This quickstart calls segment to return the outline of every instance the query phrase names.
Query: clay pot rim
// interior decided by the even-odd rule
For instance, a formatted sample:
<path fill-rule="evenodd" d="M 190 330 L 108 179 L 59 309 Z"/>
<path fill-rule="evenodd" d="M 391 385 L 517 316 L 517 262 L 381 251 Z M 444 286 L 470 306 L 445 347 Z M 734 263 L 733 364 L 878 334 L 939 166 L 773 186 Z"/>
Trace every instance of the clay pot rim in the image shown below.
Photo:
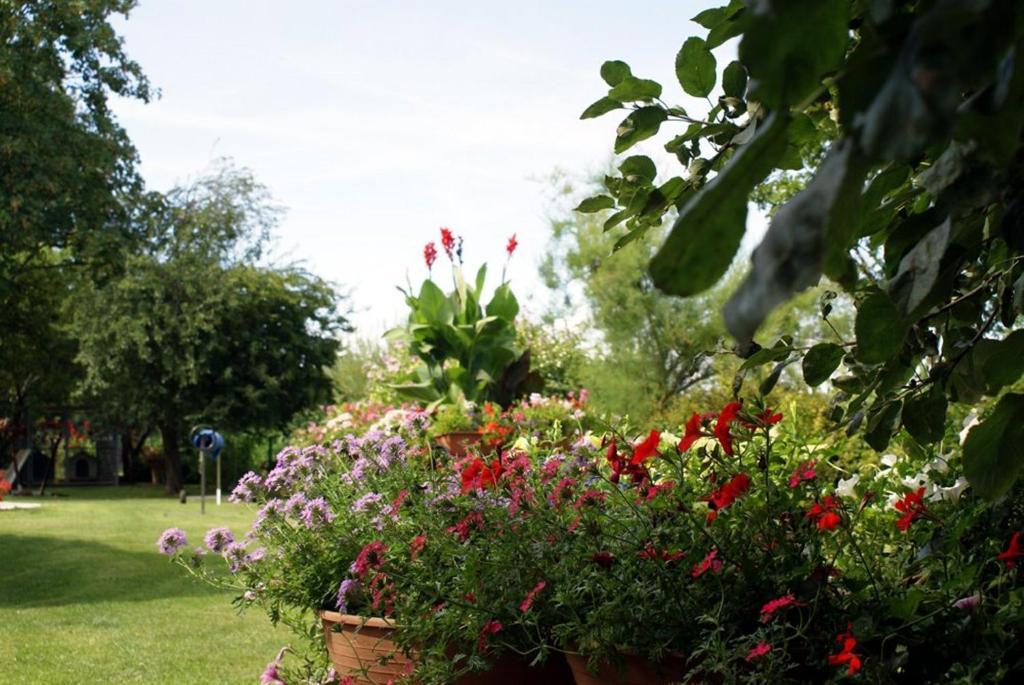
<path fill-rule="evenodd" d="M 336 623 L 363 627 L 395 629 L 399 626 L 392 620 L 380 617 L 368 617 L 359 615 L 343 614 L 335 611 L 322 610 L 318 613 L 322 619 Z"/>

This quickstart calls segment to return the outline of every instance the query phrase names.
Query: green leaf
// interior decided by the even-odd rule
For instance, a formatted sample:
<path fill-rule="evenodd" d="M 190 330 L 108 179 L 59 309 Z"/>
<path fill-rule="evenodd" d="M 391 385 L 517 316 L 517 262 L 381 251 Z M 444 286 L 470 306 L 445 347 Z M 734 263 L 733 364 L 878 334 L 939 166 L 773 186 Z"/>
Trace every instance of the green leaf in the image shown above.
<path fill-rule="evenodd" d="M 649 101 L 660 97 L 662 93 L 662 86 L 653 80 L 641 79 L 629 75 L 609 91 L 608 98 L 618 102 L 630 102 L 642 100 Z"/>
<path fill-rule="evenodd" d="M 607 97 L 603 97 L 593 103 L 581 114 L 580 119 L 586 119 L 595 118 L 614 110 L 624 108 L 620 101 Z"/>
<path fill-rule="evenodd" d="M 747 73 L 745 67 L 738 61 L 732 61 L 726 67 L 723 73 L 722 82 L 722 87 L 726 96 L 738 98 L 743 98 L 746 89 L 747 81 Z"/>
<path fill-rule="evenodd" d="M 603 195 L 593 197 L 584 199 L 573 211 L 584 213 L 593 213 L 608 209 L 615 207 L 615 201 L 611 197 Z"/>
<path fill-rule="evenodd" d="M 984 356 L 977 354 L 979 347 L 975 348 L 975 357 L 980 363 L 980 371 L 986 385 L 986 393 L 995 394 L 1002 388 L 1016 382 L 1024 372 L 1024 329 L 1011 332 L 1003 341 L 981 341 L 989 344 L 990 348 Z"/>
<path fill-rule="evenodd" d="M 666 240 L 650 262 L 650 272 L 656 286 L 666 293 L 687 296 L 703 291 L 713 285 L 728 268 L 745 232 L 748 197 L 753 188 L 766 177 L 785 148 L 787 117 L 781 113 L 773 113 L 762 124 L 754 140 L 741 148 L 722 171 L 687 202 L 681 211 Z"/>
<path fill-rule="evenodd" d="M 772 370 L 759 385 L 758 391 L 759 395 L 763 397 L 768 395 L 774 388 L 781 376 L 782 372 L 790 362 L 786 361 L 781 361 L 776 363 Z"/>
<path fill-rule="evenodd" d="M 771 348 L 762 348 L 746 359 L 740 367 L 740 371 L 745 370 L 766 364 L 766 363 L 783 361 L 789 356 L 792 350 L 790 346 L 781 341 Z"/>
<path fill-rule="evenodd" d="M 838 367 L 844 354 L 843 348 L 838 345 L 830 343 L 819 343 L 810 348 L 805 355 L 802 364 L 802 371 L 805 382 L 812 387 L 819 385 L 829 379 L 832 374 Z"/>
<path fill-rule="evenodd" d="M 857 343 L 856 355 L 859 361 L 869 364 L 883 363 L 899 353 L 903 346 L 909 327 L 887 295 L 876 291 L 863 300 L 857 308 L 855 324 L 855 332 Z"/>
<path fill-rule="evenodd" d="M 895 276 L 888 285 L 889 292 L 900 312 L 905 316 L 910 316 L 925 300 L 935 285 L 939 275 L 943 256 L 949 243 L 951 222 L 948 217 L 940 225 L 932 230 L 920 240 L 916 244 L 902 259 Z"/>
<path fill-rule="evenodd" d="M 760 102 L 772 110 L 801 102 L 819 86 L 826 75 L 840 65 L 845 54 L 849 36 L 848 22 L 851 3 L 844 1 L 800 0 L 764 0 L 751 5 L 747 13 L 747 26 L 738 49 L 740 61 L 747 66 L 751 80 L 750 99 Z"/>
<path fill-rule="evenodd" d="M 675 66 L 678 80 L 684 91 L 688 94 L 695 97 L 706 97 L 714 88 L 716 80 L 716 60 L 703 39 L 696 37 L 687 39 L 677 54 Z"/>
<path fill-rule="evenodd" d="M 750 273 L 725 305 L 724 315 L 727 326 L 734 337 L 741 342 L 750 341 L 768 313 L 795 293 L 814 285 L 819 281 L 824 268 L 826 274 L 832 275 L 831 259 L 845 256 L 846 247 L 851 241 L 852 225 L 856 222 L 862 184 L 868 168 L 851 141 L 845 140 L 835 144 L 809 184 L 776 213 L 763 240 L 752 255 Z"/>
<path fill-rule="evenodd" d="M 630 68 L 627 63 L 617 60 L 611 60 L 603 63 L 600 69 L 600 74 L 603 80 L 611 87 L 615 87 L 626 78 L 632 76 Z"/>
<path fill-rule="evenodd" d="M 509 322 L 514 320 L 519 311 L 519 305 L 511 289 L 506 282 L 496 288 L 491 300 L 486 307 L 486 314 L 489 316 L 497 316 Z"/>
<path fill-rule="evenodd" d="M 871 408 L 868 414 L 868 419 L 864 437 L 865 441 L 876 451 L 882 451 L 887 447 L 897 424 L 901 411 L 902 401 L 881 401 Z"/>
<path fill-rule="evenodd" d="M 1016 480 L 1024 463 L 1024 394 L 1010 393 L 1002 397 L 990 415 L 970 430 L 963 445 L 964 472 L 975 491 L 981 496 L 989 500 L 993 500 L 1006 493 Z"/>
<path fill-rule="evenodd" d="M 666 110 L 658 106 L 646 106 L 636 110 L 624 119 L 617 130 L 617 136 L 614 147 L 615 154 L 620 154 L 635 144 L 641 141 L 656 135 L 662 123 L 668 119 Z"/>
<path fill-rule="evenodd" d="M 657 174 L 657 169 L 654 163 L 649 157 L 641 155 L 637 155 L 629 157 L 618 167 L 623 176 L 631 183 L 635 183 L 641 181 L 649 183 L 653 182 Z"/>
<path fill-rule="evenodd" d="M 931 390 L 907 399 L 904 405 L 902 413 L 902 422 L 907 431 L 919 442 L 926 445 L 937 442 L 944 437 L 947 406 L 947 400 L 944 392 L 938 388 L 932 388 Z"/>

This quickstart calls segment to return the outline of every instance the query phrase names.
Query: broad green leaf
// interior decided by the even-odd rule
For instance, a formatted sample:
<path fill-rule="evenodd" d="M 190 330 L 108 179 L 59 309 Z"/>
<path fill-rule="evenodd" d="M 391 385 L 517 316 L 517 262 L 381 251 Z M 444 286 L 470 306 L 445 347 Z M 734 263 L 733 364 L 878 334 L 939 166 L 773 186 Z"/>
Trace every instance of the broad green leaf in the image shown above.
<path fill-rule="evenodd" d="M 747 81 L 747 72 L 743 65 L 738 61 L 732 61 L 726 67 L 723 73 L 722 80 L 722 87 L 726 96 L 738 98 L 743 98 L 746 89 Z"/>
<path fill-rule="evenodd" d="M 902 402 L 887 400 L 876 403 L 868 413 L 868 418 L 864 436 L 865 441 L 876 451 L 883 451 L 888 445 L 893 433 L 896 429 L 898 420 L 901 413 Z"/>
<path fill-rule="evenodd" d="M 662 86 L 653 80 L 641 79 L 629 75 L 609 91 L 608 98 L 618 102 L 632 102 L 642 100 L 648 101 L 659 98 L 662 93 Z"/>
<path fill-rule="evenodd" d="M 802 362 L 802 371 L 805 382 L 810 386 L 817 386 L 829 379 L 838 367 L 844 354 L 843 348 L 833 343 L 819 343 L 810 348 L 806 353 Z"/>
<path fill-rule="evenodd" d="M 735 338 L 742 342 L 749 341 L 768 314 L 779 304 L 789 299 L 793 294 L 816 284 L 820 279 L 823 269 L 830 275 L 830 257 L 845 254 L 852 225 L 857 219 L 861 188 L 868 167 L 856 151 L 851 140 L 835 144 L 809 184 L 776 213 L 763 240 L 752 255 L 750 273 L 725 305 L 724 314 L 727 327 Z"/>
<path fill-rule="evenodd" d="M 614 147 L 615 154 L 622 153 L 636 143 L 656 135 L 662 123 L 667 120 L 667 113 L 664 108 L 657 106 L 646 106 L 636 110 L 624 119 L 617 130 L 617 136 Z"/>
<path fill-rule="evenodd" d="M 890 282 L 887 289 L 901 313 L 905 316 L 910 316 L 925 300 L 935 285 L 939 275 L 941 262 L 949 243 L 951 222 L 948 218 L 922 238 L 902 259 L 895 277 Z"/>
<path fill-rule="evenodd" d="M 649 157 L 641 155 L 637 155 L 626 158 L 618 168 L 627 181 L 634 183 L 638 181 L 653 182 L 657 174 L 657 169 L 654 163 Z"/>
<path fill-rule="evenodd" d="M 688 94 L 695 97 L 705 97 L 711 93 L 714 88 L 716 80 L 716 60 L 703 39 L 696 37 L 687 39 L 677 54 L 675 66 L 677 78 L 684 91 Z"/>
<path fill-rule="evenodd" d="M 963 445 L 964 472 L 971 485 L 979 495 L 989 500 L 993 500 L 1006 493 L 1016 480 L 1024 463 L 1024 394 L 1008 393 L 1001 398 L 992 412 L 980 423 L 971 429 Z"/>
<path fill-rule="evenodd" d="M 608 196 L 601 195 L 585 199 L 575 208 L 575 211 L 583 213 L 593 213 L 612 208 L 616 205 L 614 199 Z"/>
<path fill-rule="evenodd" d="M 844 0 L 831 1 L 813 0 L 763 0 L 750 6 L 746 15 L 747 26 L 738 49 L 740 61 L 747 66 L 751 80 L 750 99 L 761 102 L 771 110 L 799 103 L 821 85 L 823 78 L 840 65 L 845 54 L 849 36 L 848 20 L 851 3 Z"/>
<path fill-rule="evenodd" d="M 745 230 L 748 197 L 753 188 L 766 177 L 785 148 L 787 119 L 783 113 L 773 113 L 761 126 L 754 140 L 741 148 L 722 171 L 685 204 L 667 238 L 650 263 L 650 272 L 656 286 L 666 293 L 687 296 L 703 291 L 713 285 L 728 268 L 739 245 Z"/>
<path fill-rule="evenodd" d="M 857 308 L 855 331 L 857 346 L 856 355 L 858 360 L 868 364 L 882 363 L 899 353 L 903 346 L 909 327 L 887 295 L 881 292 L 875 292 L 863 300 Z"/>
<path fill-rule="evenodd" d="M 980 371 L 986 386 L 986 393 L 995 394 L 1002 388 L 1016 382 L 1024 372 L 1024 329 L 1011 332 L 1003 341 L 983 341 L 989 344 L 990 349 L 980 361 Z M 980 356 L 975 354 L 976 359 Z"/>
<path fill-rule="evenodd" d="M 904 427 L 917 441 L 925 445 L 937 442 L 944 436 L 947 405 L 947 400 L 944 392 L 937 388 L 933 388 L 928 391 L 907 399 L 904 405 L 902 413 L 902 420 Z"/>
<path fill-rule="evenodd" d="M 617 60 L 611 60 L 603 63 L 600 69 L 600 74 L 602 78 L 610 87 L 614 87 L 628 77 L 632 76 L 630 68 L 627 63 Z"/>
<path fill-rule="evenodd" d="M 791 343 L 781 340 L 770 348 L 762 348 L 746 359 L 740 367 L 740 372 L 749 369 L 768 363 L 783 361 L 792 353 Z"/>
<path fill-rule="evenodd" d="M 510 322 L 514 320 L 519 311 L 519 305 L 509 285 L 504 283 L 495 289 L 494 295 L 486 308 L 486 314 L 489 316 L 496 316 Z"/>
<path fill-rule="evenodd" d="M 614 110 L 624 108 L 620 102 L 609 97 L 603 97 L 593 103 L 581 114 L 580 119 L 586 119 L 595 118 Z"/>
<path fill-rule="evenodd" d="M 478 303 L 481 297 L 486 278 L 487 271 L 487 267 L 486 263 L 481 265 L 476 277 L 475 282 L 474 298 Z"/>
<path fill-rule="evenodd" d="M 417 306 L 414 312 L 419 314 L 422 322 L 426 323 L 443 325 L 452 323 L 455 313 L 451 306 L 448 298 L 440 288 L 430 280 L 425 280 L 422 285 L 417 301 Z"/>

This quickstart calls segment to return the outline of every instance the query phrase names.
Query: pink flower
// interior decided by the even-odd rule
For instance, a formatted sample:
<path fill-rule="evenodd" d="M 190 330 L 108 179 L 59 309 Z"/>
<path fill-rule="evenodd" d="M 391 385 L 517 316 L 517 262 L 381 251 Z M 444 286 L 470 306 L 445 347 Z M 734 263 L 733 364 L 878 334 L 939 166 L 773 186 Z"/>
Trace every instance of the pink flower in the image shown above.
<path fill-rule="evenodd" d="M 483 651 L 486 649 L 488 636 L 496 634 L 502 630 L 503 626 L 501 622 L 492 618 L 485 623 L 480 632 L 478 640 L 478 651 Z"/>
<path fill-rule="evenodd" d="M 791 592 L 781 597 L 771 600 L 763 605 L 760 611 L 761 622 L 766 623 L 773 618 L 774 613 L 786 607 L 799 604 Z"/>
<path fill-rule="evenodd" d="M 521 603 L 519 608 L 522 613 L 528 612 L 532 605 L 536 596 L 546 587 L 546 581 L 539 581 L 527 594 Z"/>
<path fill-rule="evenodd" d="M 801 463 L 796 469 L 790 477 L 788 483 L 789 488 L 796 488 L 801 482 L 814 480 L 816 476 L 815 468 L 816 464 L 816 460 L 810 460 Z"/>
<path fill-rule="evenodd" d="M 755 647 L 751 648 L 745 658 L 748 663 L 753 661 L 765 655 L 770 652 L 772 648 L 771 645 L 761 640 Z"/>

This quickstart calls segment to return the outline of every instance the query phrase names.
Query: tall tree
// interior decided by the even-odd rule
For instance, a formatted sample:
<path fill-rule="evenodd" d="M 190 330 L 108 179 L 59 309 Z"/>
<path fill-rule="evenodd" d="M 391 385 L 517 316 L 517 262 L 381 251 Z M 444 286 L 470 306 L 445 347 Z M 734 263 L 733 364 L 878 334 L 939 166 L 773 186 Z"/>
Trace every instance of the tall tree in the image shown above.
<path fill-rule="evenodd" d="M 149 216 L 147 251 L 129 258 L 123 275 L 77 293 L 71 326 L 80 343 L 79 361 L 86 375 L 80 392 L 111 416 L 131 419 L 137 425 L 156 425 L 163 441 L 168 491 L 176 492 L 182 484 L 180 441 L 189 424 L 203 420 L 227 429 L 282 428 L 296 412 L 329 398 L 332 384 L 327 373 L 339 349 L 337 334 L 348 326 L 338 309 L 339 297 L 327 283 L 298 269 L 254 266 L 248 262 L 260 256 L 267 235 L 278 214 L 265 189 L 247 172 L 224 164 L 211 174 L 168 194 L 165 204 Z"/>

